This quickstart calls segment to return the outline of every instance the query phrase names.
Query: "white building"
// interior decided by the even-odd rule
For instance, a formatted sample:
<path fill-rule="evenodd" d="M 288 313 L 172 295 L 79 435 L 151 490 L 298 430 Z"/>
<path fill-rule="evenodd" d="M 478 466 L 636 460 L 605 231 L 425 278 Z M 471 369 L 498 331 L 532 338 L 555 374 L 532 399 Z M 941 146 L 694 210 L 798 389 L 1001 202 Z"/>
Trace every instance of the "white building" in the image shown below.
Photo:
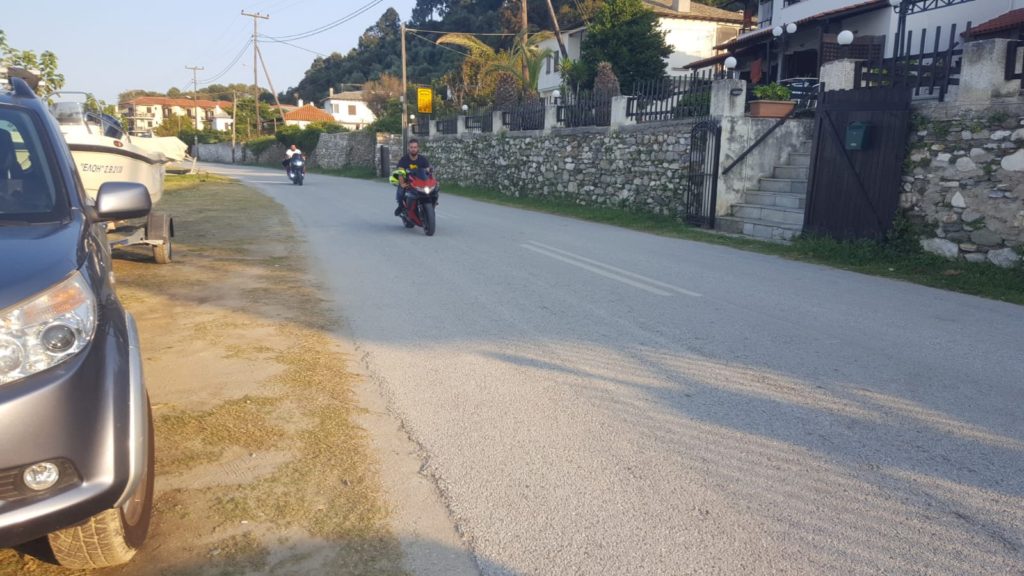
<path fill-rule="evenodd" d="M 196 117 L 198 112 L 198 128 L 204 129 L 214 121 L 215 116 L 218 112 L 226 115 L 225 109 L 230 109 L 231 102 L 203 100 L 194 101 L 189 98 L 177 98 L 144 96 L 125 102 L 118 103 L 118 111 L 127 120 L 127 127 L 131 135 L 149 135 L 168 118 L 176 117 L 184 124 L 197 125 Z"/>
<path fill-rule="evenodd" d="M 354 130 L 360 130 L 375 120 L 376 116 L 365 103 L 362 91 L 348 91 L 335 94 L 333 88 L 330 88 L 328 97 L 322 101 L 324 111 L 331 115 L 336 122 L 345 127 Z"/>
<path fill-rule="evenodd" d="M 670 75 L 688 74 L 683 67 L 692 62 L 716 55 L 715 46 L 734 38 L 740 31 L 743 21 L 743 13 L 733 12 L 709 6 L 690 0 L 643 0 L 658 16 L 660 29 L 666 33 L 666 41 L 673 51 L 666 61 L 666 68 Z M 547 59 L 542 69 L 538 84 L 538 89 L 542 97 L 550 97 L 562 84 L 560 69 L 562 58 L 557 40 L 553 38 L 540 43 L 540 47 L 550 49 L 553 55 Z M 561 35 L 570 59 L 576 60 L 580 58 L 583 37 L 587 31 L 582 27 L 564 31 Z"/>
<path fill-rule="evenodd" d="M 538 47 L 549 49 L 553 55 L 547 58 L 541 70 L 538 82 L 538 90 L 541 96 L 545 98 L 549 97 L 562 86 L 561 68 L 562 57 L 558 43 L 554 37 L 540 43 Z M 575 29 L 562 31 L 561 36 L 570 59 L 578 60 L 581 53 L 581 44 L 585 28 L 580 27 Z"/>
<path fill-rule="evenodd" d="M 227 131 L 231 130 L 233 124 L 233 120 L 230 114 L 229 114 L 218 106 L 215 108 L 210 121 L 213 129 L 217 131 Z"/>
<path fill-rule="evenodd" d="M 715 46 L 737 57 L 740 71 L 756 83 L 763 79 L 773 80 L 779 77 L 817 77 L 820 65 L 838 57 L 841 51 L 836 41 L 837 33 L 846 30 L 854 32 L 855 44 L 846 50 L 846 57 L 860 58 L 891 57 L 895 50 L 899 17 L 892 0 L 748 0 L 747 12 L 756 18 L 757 24 L 744 31 L 738 38 Z M 912 7 L 906 19 L 907 34 L 905 42 L 911 55 L 922 53 L 922 38 L 925 53 L 947 49 L 952 41 L 955 45 L 962 42 L 961 34 L 971 26 L 980 24 L 1016 8 L 1024 7 L 1024 0 L 910 0 Z M 796 32 L 776 38 L 771 31 L 776 28 L 784 29 L 796 26 Z M 779 52 L 784 54 L 780 75 Z M 715 58 L 698 64 L 716 64 Z"/>

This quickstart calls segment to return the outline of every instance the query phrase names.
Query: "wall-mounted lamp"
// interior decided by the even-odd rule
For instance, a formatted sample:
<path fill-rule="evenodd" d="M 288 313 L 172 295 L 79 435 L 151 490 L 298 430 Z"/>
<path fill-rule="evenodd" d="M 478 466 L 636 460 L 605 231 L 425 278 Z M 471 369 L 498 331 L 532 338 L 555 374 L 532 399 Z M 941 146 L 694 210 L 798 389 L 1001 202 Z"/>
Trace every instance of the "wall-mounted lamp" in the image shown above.
<path fill-rule="evenodd" d="M 743 93 L 743 89 L 739 88 L 734 88 L 730 90 L 730 95 L 733 97 L 737 97 L 742 95 Z"/>
<path fill-rule="evenodd" d="M 852 44 L 854 40 L 854 33 L 848 30 L 842 30 L 837 36 L 837 41 L 839 45 L 844 46 L 848 46 Z"/>
<path fill-rule="evenodd" d="M 467 104 L 463 104 L 461 107 L 461 108 L 463 112 L 467 112 L 469 108 Z"/>

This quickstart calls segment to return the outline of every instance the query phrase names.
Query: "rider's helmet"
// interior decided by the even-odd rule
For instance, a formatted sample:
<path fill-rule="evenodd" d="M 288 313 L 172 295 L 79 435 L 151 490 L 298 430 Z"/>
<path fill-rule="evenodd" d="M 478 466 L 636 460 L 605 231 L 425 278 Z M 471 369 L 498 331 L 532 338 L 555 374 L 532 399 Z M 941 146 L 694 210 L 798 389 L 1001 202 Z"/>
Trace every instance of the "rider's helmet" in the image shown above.
<path fill-rule="evenodd" d="M 402 180 L 406 179 L 408 172 L 403 168 L 399 168 L 392 172 L 389 181 L 390 183 L 396 185 L 400 184 Z"/>

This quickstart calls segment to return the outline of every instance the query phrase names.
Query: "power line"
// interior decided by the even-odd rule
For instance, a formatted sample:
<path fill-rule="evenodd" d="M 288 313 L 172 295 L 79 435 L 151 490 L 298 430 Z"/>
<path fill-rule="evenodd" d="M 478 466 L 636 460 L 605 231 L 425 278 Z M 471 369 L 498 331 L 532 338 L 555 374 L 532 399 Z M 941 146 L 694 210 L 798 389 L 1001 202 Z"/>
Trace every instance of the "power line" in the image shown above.
<path fill-rule="evenodd" d="M 253 40 L 249 39 L 241 48 L 237 54 L 227 66 L 211 78 L 205 79 L 200 83 L 206 84 L 210 84 L 218 80 L 232 70 L 244 54 L 247 49 L 251 44 Z"/>
<path fill-rule="evenodd" d="M 302 39 L 317 35 L 327 31 L 347 22 L 381 4 L 384 0 L 373 0 L 339 19 L 318 28 L 295 34 L 272 37 L 276 40 L 285 40 L 289 41 Z"/>
<path fill-rule="evenodd" d="M 459 32 L 447 31 L 431 30 L 410 28 L 406 28 L 407 31 L 414 32 L 432 33 L 441 34 L 462 34 L 470 36 L 516 36 L 520 33 L 477 33 Z"/>
<path fill-rule="evenodd" d="M 326 57 L 329 55 L 291 43 L 287 41 L 275 39 L 272 37 L 265 35 L 261 35 L 260 38 L 267 42 L 283 44 L 306 52 L 314 54 L 320 57 Z"/>
<path fill-rule="evenodd" d="M 413 32 L 408 32 L 413 36 L 420 39 L 435 45 L 441 48 L 451 51 L 463 56 L 469 56 L 470 53 L 461 51 L 440 43 L 436 41 L 426 37 L 420 35 Z M 412 29 L 407 29 L 405 30 L 409 31 Z"/>

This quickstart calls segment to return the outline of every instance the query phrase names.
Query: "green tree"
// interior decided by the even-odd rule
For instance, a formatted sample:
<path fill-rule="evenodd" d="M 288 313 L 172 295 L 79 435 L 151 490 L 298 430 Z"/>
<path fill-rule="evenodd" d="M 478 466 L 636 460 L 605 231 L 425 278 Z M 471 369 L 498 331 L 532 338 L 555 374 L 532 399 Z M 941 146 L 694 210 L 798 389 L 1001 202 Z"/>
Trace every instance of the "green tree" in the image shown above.
<path fill-rule="evenodd" d="M 539 43 L 554 37 L 547 31 L 527 36 L 522 33 L 518 34 L 511 49 L 497 51 L 487 44 L 474 36 L 462 33 L 447 34 L 438 39 L 438 45 L 457 45 L 469 50 L 463 64 L 475 72 L 477 84 L 490 80 L 500 83 L 502 77 L 511 77 L 515 78 L 521 91 L 527 96 L 537 92 L 541 68 L 544 60 L 553 54 L 552 50 L 540 47 Z"/>
<path fill-rule="evenodd" d="M 43 82 L 37 90 L 41 96 L 45 96 L 64 87 L 65 77 L 58 70 L 58 57 L 51 51 L 44 51 L 38 55 L 32 50 L 20 50 L 13 48 L 8 44 L 5 32 L 0 28 L 0 65 L 20 67 L 34 72 L 38 71 L 40 77 Z"/>
<path fill-rule="evenodd" d="M 580 63 L 582 68 L 576 71 L 577 78 L 584 88 L 592 88 L 599 62 L 609 62 L 625 91 L 630 92 L 637 81 L 654 81 L 666 78 L 665 59 L 671 54 L 671 49 L 666 43 L 664 33 L 659 30 L 657 16 L 640 0 L 606 0 L 598 10 L 582 43 Z"/>

